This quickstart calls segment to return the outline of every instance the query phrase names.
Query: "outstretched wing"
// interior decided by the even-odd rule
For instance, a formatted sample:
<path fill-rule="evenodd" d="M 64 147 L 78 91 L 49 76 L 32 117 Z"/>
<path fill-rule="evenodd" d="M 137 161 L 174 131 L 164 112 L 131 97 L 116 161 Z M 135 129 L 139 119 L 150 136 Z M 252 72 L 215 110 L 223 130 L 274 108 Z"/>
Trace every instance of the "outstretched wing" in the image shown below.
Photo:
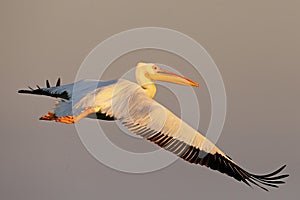
<path fill-rule="evenodd" d="M 283 170 L 285 166 L 283 166 L 277 170 L 269 174 L 263 175 L 257 175 L 250 173 L 243 169 L 205 137 L 180 119 L 166 108 L 144 94 L 143 90 L 137 85 L 128 81 L 120 80 L 119 82 L 108 87 L 98 88 L 84 97 L 75 105 L 72 107 L 74 115 L 80 115 L 88 109 L 94 109 L 94 111 L 118 119 L 132 132 L 144 138 L 175 154 L 188 162 L 205 166 L 218 171 L 245 183 L 250 186 L 251 183 L 267 191 L 265 186 L 276 187 L 280 184 L 285 183 L 281 180 L 289 175 L 277 175 Z"/>
<path fill-rule="evenodd" d="M 24 90 L 19 90 L 18 93 L 29 94 L 48 96 L 60 99 L 57 101 L 54 112 L 55 116 L 59 117 L 63 116 L 72 115 L 72 105 L 76 104 L 83 98 L 90 93 L 94 91 L 98 88 L 104 88 L 116 82 L 115 80 L 108 81 L 88 80 L 82 80 L 74 83 L 63 85 L 59 85 L 62 83 L 60 77 L 57 81 L 56 86 L 51 87 L 49 82 L 50 81 L 46 80 L 46 87 L 42 88 L 39 86 L 35 89 L 28 87 L 30 89 Z M 111 120 L 114 118 L 107 118 L 99 113 L 95 116 L 99 119 Z"/>

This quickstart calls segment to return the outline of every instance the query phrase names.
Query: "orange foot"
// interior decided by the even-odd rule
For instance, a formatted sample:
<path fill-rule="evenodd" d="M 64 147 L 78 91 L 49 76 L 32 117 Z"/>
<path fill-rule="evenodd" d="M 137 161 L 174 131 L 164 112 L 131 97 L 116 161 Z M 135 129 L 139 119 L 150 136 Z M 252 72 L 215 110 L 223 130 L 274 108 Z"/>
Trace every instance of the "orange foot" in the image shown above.
<path fill-rule="evenodd" d="M 55 119 L 56 122 L 59 122 L 69 124 L 75 123 L 75 118 L 72 116 L 63 116 L 65 117 L 60 117 Z"/>
<path fill-rule="evenodd" d="M 57 118 L 54 113 L 48 112 L 48 114 L 41 117 L 40 116 L 40 120 L 56 120 Z"/>

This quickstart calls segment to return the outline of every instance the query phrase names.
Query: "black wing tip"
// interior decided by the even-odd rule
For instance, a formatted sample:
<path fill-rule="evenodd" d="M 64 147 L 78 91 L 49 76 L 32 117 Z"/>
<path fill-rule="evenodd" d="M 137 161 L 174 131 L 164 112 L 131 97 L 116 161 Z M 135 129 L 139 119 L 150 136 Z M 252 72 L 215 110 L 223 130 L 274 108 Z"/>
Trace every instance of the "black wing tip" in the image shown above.
<path fill-rule="evenodd" d="M 51 88 L 59 87 L 61 83 L 61 79 L 59 77 L 58 79 L 55 87 L 51 87 L 49 82 L 50 81 L 46 80 L 46 88 L 41 88 L 37 85 L 36 87 L 38 88 L 34 89 L 33 88 L 28 86 L 29 90 L 18 90 L 18 93 L 28 94 L 32 94 L 41 95 L 49 96 L 57 98 L 60 98 L 68 100 L 70 99 L 70 97 L 67 91 L 57 92 L 52 92 Z"/>
<path fill-rule="evenodd" d="M 38 91 L 41 91 L 43 89 L 38 85 L 35 86 L 38 88 L 35 89 L 29 86 L 26 86 L 30 89 L 28 90 L 23 90 L 25 89 L 21 90 L 18 90 L 18 93 L 21 93 L 34 94 Z"/>
<path fill-rule="evenodd" d="M 31 94 L 32 92 L 32 90 L 18 90 L 18 93 L 27 93 Z"/>
<path fill-rule="evenodd" d="M 277 175 L 288 165 L 283 165 L 278 169 L 270 173 L 263 175 L 258 175 L 249 173 L 242 169 L 239 169 L 243 172 L 242 173 L 246 175 L 245 179 L 255 185 L 266 191 L 270 191 L 264 186 L 276 188 L 280 187 L 278 186 L 285 183 L 282 179 L 286 178 L 290 175 L 289 174 Z"/>
<path fill-rule="evenodd" d="M 35 89 L 31 88 L 33 87 L 27 86 L 29 89 L 28 91 L 28 89 L 26 90 L 22 89 L 24 90 L 18 90 L 18 93 L 22 93 L 35 94 L 33 93 L 37 90 L 41 90 L 41 89 L 37 84 L 37 88 Z"/>
<path fill-rule="evenodd" d="M 49 88 L 51 87 L 50 84 L 48 80 L 46 80 L 46 87 Z"/>
<path fill-rule="evenodd" d="M 61 80 L 60 76 L 57 80 L 55 88 L 56 87 L 61 86 Z M 50 81 L 46 80 L 46 87 L 49 88 L 51 87 L 49 82 Z"/>
<path fill-rule="evenodd" d="M 289 174 L 279 175 L 281 176 L 274 176 L 277 175 L 286 168 L 287 165 L 286 164 L 280 167 L 276 170 L 270 173 L 261 175 L 252 174 L 248 173 L 251 175 L 257 178 L 259 178 L 267 180 L 276 180 L 281 178 L 285 178 L 289 176 Z"/>
<path fill-rule="evenodd" d="M 59 77 L 57 81 L 56 86 L 57 87 L 61 85 L 61 78 Z"/>
<path fill-rule="evenodd" d="M 220 171 L 222 173 L 224 173 L 231 177 L 235 178 L 235 179 L 244 183 L 248 186 L 252 188 L 253 185 L 257 186 L 265 191 L 269 191 L 269 187 L 274 188 L 278 188 L 279 186 L 280 185 L 286 183 L 282 180 L 290 175 L 288 174 L 280 174 L 282 171 L 286 166 L 286 165 L 281 166 L 281 167 L 274 171 L 270 173 L 261 175 L 253 174 L 248 172 L 239 166 L 231 160 L 217 153 L 215 154 L 208 154 L 206 157 L 208 157 L 207 161 L 208 162 L 204 162 L 205 156 L 203 159 L 204 164 L 203 162 L 198 164 L 205 165 L 212 169 Z"/>

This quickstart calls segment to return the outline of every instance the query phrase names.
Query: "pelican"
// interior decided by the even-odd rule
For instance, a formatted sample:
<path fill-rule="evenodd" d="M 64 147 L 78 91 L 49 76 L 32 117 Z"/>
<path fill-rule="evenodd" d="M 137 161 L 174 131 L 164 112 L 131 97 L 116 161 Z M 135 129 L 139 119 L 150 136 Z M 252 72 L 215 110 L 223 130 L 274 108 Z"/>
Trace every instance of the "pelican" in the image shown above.
<path fill-rule="evenodd" d="M 46 82 L 46 87 L 42 88 L 38 86 L 34 89 L 30 87 L 26 90 L 19 90 L 18 93 L 23 93 L 48 96 L 58 98 L 54 111 L 40 118 L 40 120 L 47 120 L 70 124 L 74 123 L 86 117 L 104 120 L 119 120 L 130 131 L 154 143 L 162 148 L 175 154 L 179 157 L 191 163 L 202 165 L 225 174 L 250 186 L 255 185 L 268 192 L 268 187 L 277 187 L 285 182 L 281 180 L 288 177 L 288 174 L 279 174 L 286 166 L 286 164 L 273 172 L 262 175 L 257 175 L 246 171 L 203 135 L 184 122 L 173 113 L 153 99 L 156 92 L 156 87 L 153 81 L 164 81 L 182 85 L 198 87 L 199 84 L 189 79 L 166 70 L 162 69 L 160 64 L 146 63 L 137 63 L 135 72 L 137 84 L 123 79 L 107 81 L 89 80 L 84 80 L 62 86 L 59 78 L 55 87 L 50 87 L 48 79 Z"/>

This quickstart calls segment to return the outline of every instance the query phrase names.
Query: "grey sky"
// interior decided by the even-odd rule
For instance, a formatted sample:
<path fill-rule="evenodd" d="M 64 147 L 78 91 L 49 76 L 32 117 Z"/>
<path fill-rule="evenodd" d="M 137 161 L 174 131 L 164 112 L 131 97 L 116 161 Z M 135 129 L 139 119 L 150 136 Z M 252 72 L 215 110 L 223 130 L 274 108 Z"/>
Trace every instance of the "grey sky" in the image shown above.
<path fill-rule="evenodd" d="M 299 24 L 300 14 L 298 10 L 300 3 L 295 1 L 282 2 L 269 0 L 245 2 L 235 1 L 196 1 L 188 3 L 174 3 L 174 1 L 111 1 L 106 3 L 92 0 L 86 1 L 0 1 L 1 43 L 0 47 L 1 85 L 1 94 L 0 175 L 0 199 L 121 199 L 193 199 L 197 198 L 224 199 L 295 199 L 299 194 L 299 123 L 300 118 L 299 65 L 300 28 Z M 113 34 L 132 28 L 145 26 L 158 26 L 174 29 L 189 35 L 205 47 L 218 66 L 226 87 L 228 107 L 224 130 L 218 142 L 218 146 L 249 171 L 257 173 L 266 173 L 286 163 L 288 166 L 286 170 L 290 175 L 285 185 L 268 193 L 261 191 L 257 187 L 253 190 L 240 183 L 217 172 L 179 160 L 172 165 L 160 171 L 139 175 L 122 173 L 111 169 L 96 161 L 84 148 L 73 125 L 68 125 L 42 122 L 37 119 L 52 109 L 53 100 L 41 97 L 18 95 L 16 91 L 29 85 L 44 84 L 45 78 L 55 82 L 60 75 L 63 83 L 72 82 L 81 63 L 85 57 L 97 44 Z M 116 79 L 123 69 L 129 68 L 139 61 L 152 61 L 180 67 L 188 63 L 184 60 L 166 52 L 151 50 L 144 50 L 130 53 L 115 61 L 104 76 L 105 79 Z M 129 150 L 143 152 L 156 148 L 152 144 L 130 137 L 119 132 L 117 127 L 109 123 L 101 123 L 106 130 L 111 133 L 108 137 L 117 144 Z M 210 115 L 207 88 L 198 89 L 200 99 L 201 115 L 200 129 L 206 130 Z M 178 114 L 177 101 L 172 104 L 161 93 L 167 89 L 160 87 L 156 99 Z M 201 83 L 202 79 L 194 75 L 193 71 L 186 70 L 181 72 Z M 169 97 L 175 96 L 168 92 Z"/>

